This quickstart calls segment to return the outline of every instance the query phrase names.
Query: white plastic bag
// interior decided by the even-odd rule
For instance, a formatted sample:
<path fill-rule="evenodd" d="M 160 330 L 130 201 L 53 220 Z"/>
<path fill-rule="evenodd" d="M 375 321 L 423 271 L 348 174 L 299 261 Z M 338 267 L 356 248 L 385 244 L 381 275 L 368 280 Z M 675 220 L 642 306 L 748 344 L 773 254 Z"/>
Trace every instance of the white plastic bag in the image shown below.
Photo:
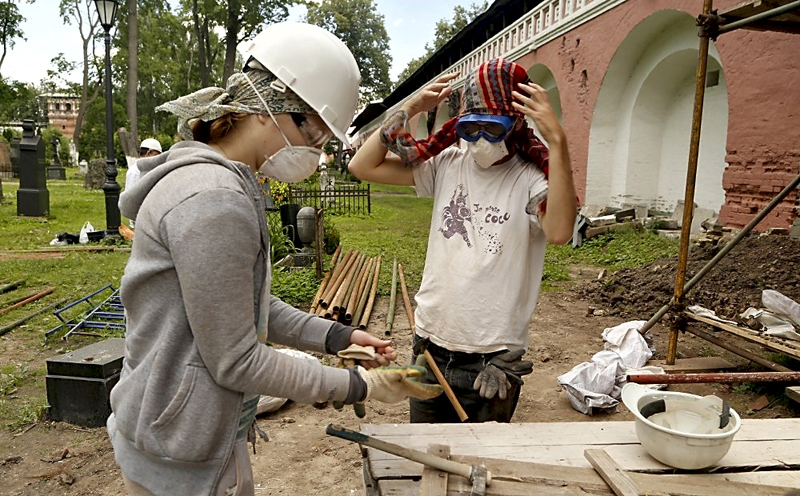
<path fill-rule="evenodd" d="M 777 291 L 771 290 L 762 290 L 762 303 L 765 308 L 775 314 L 789 319 L 796 327 L 800 328 L 800 305 L 796 302 Z"/>
<path fill-rule="evenodd" d="M 79 244 L 85 244 L 89 242 L 88 235 L 89 232 L 93 232 L 96 230 L 89 221 L 86 221 L 80 231 L 79 236 Z"/>

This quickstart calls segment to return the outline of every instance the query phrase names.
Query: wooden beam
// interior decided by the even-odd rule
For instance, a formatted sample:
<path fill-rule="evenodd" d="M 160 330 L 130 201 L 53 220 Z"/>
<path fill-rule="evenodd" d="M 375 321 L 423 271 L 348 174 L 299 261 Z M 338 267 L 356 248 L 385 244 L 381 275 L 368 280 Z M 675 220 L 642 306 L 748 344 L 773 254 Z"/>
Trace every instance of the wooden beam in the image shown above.
<path fill-rule="evenodd" d="M 692 358 L 677 359 L 674 365 L 667 365 L 665 360 L 651 360 L 646 364 L 664 368 L 665 371 L 669 373 L 696 372 L 711 371 L 735 369 L 737 366 L 720 357 L 696 357 Z"/>
<path fill-rule="evenodd" d="M 788 398 L 799 404 L 800 404 L 800 386 L 796 386 L 790 387 L 785 388 L 785 393 Z"/>
<path fill-rule="evenodd" d="M 747 340 L 761 345 L 774 351 L 786 354 L 800 360 L 800 348 L 787 341 L 776 338 L 772 338 L 768 339 L 760 336 L 759 333 L 750 329 L 720 322 L 704 317 L 695 314 L 689 311 L 683 313 L 691 319 L 707 324 L 735 335 Z"/>
<path fill-rule="evenodd" d="M 598 473 L 614 492 L 615 496 L 641 496 L 641 492 L 636 484 L 616 462 L 602 449 L 588 449 L 584 451 L 584 456 Z"/>

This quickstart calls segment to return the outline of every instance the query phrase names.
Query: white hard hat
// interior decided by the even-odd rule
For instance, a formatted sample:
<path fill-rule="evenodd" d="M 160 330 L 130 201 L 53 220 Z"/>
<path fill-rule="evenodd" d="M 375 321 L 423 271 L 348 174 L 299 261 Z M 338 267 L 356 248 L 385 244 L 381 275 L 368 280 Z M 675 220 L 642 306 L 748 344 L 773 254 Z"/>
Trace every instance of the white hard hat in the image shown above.
<path fill-rule="evenodd" d="M 315 110 L 339 140 L 346 146 L 350 144 L 346 132 L 354 118 L 357 107 L 361 75 L 355 59 L 345 44 L 333 34 L 318 26 L 293 22 L 283 22 L 268 26 L 252 40 L 239 46 L 246 63 L 251 58 L 255 59 Z"/>
<path fill-rule="evenodd" d="M 153 138 L 146 138 L 141 143 L 140 148 L 144 148 L 157 151 L 160 153 L 162 152 L 162 148 L 160 142 Z"/>

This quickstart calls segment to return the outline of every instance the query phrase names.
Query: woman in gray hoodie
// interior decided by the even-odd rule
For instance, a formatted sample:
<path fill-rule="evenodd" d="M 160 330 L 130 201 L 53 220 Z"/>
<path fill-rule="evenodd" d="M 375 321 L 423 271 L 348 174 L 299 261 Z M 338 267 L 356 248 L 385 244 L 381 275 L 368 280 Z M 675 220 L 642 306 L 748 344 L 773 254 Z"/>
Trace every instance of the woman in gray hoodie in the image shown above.
<path fill-rule="evenodd" d="M 320 28 L 306 24 L 284 23 L 268 27 L 246 48 L 247 67 L 229 78 L 226 89 L 207 88 L 159 107 L 177 115 L 183 140 L 161 155 L 140 161 L 141 180 L 120 197 L 121 212 L 136 222 L 136 239 L 122 280 L 121 294 L 127 317 L 125 358 L 120 380 L 111 393 L 112 411 L 107 427 L 128 493 L 135 495 L 252 495 L 254 488 L 246 441 L 253 436 L 258 397 L 261 393 L 305 403 L 330 400 L 354 403 L 372 399 L 393 403 L 411 396 L 432 397 L 441 391 L 408 379 L 419 372 L 408 367 L 390 367 L 339 369 L 282 354 L 264 345 L 266 341 L 301 349 L 334 354 L 354 344 L 375 346 L 378 358 L 364 367 L 384 366 L 397 357 L 389 343 L 358 330 L 304 313 L 270 296 L 270 251 L 261 190 L 255 176 L 258 171 L 288 183 L 308 177 L 316 168 L 322 146 L 334 133 L 346 143 L 345 132 L 355 112 L 360 75 L 353 56 L 340 40 Z"/>

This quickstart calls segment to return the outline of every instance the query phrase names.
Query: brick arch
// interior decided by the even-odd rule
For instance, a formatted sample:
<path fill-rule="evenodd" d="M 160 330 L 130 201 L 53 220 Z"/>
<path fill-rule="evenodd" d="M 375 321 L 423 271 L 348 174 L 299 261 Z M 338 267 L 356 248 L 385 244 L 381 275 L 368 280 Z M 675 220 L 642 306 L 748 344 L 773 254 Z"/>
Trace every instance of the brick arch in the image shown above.
<path fill-rule="evenodd" d="M 679 11 L 659 11 L 645 19 L 630 31 L 609 64 L 593 110 L 588 147 L 586 191 L 586 203 L 590 205 L 642 205 L 670 211 L 683 196 L 690 137 L 691 114 L 694 95 L 694 82 L 698 53 L 695 22 L 691 16 Z M 717 85 L 707 89 L 695 201 L 702 208 L 718 212 L 725 201 L 722 179 L 725 168 L 725 145 L 727 133 L 728 109 L 727 93 L 724 76 L 716 47 L 711 45 L 709 55 L 709 71 L 716 71 Z"/>

